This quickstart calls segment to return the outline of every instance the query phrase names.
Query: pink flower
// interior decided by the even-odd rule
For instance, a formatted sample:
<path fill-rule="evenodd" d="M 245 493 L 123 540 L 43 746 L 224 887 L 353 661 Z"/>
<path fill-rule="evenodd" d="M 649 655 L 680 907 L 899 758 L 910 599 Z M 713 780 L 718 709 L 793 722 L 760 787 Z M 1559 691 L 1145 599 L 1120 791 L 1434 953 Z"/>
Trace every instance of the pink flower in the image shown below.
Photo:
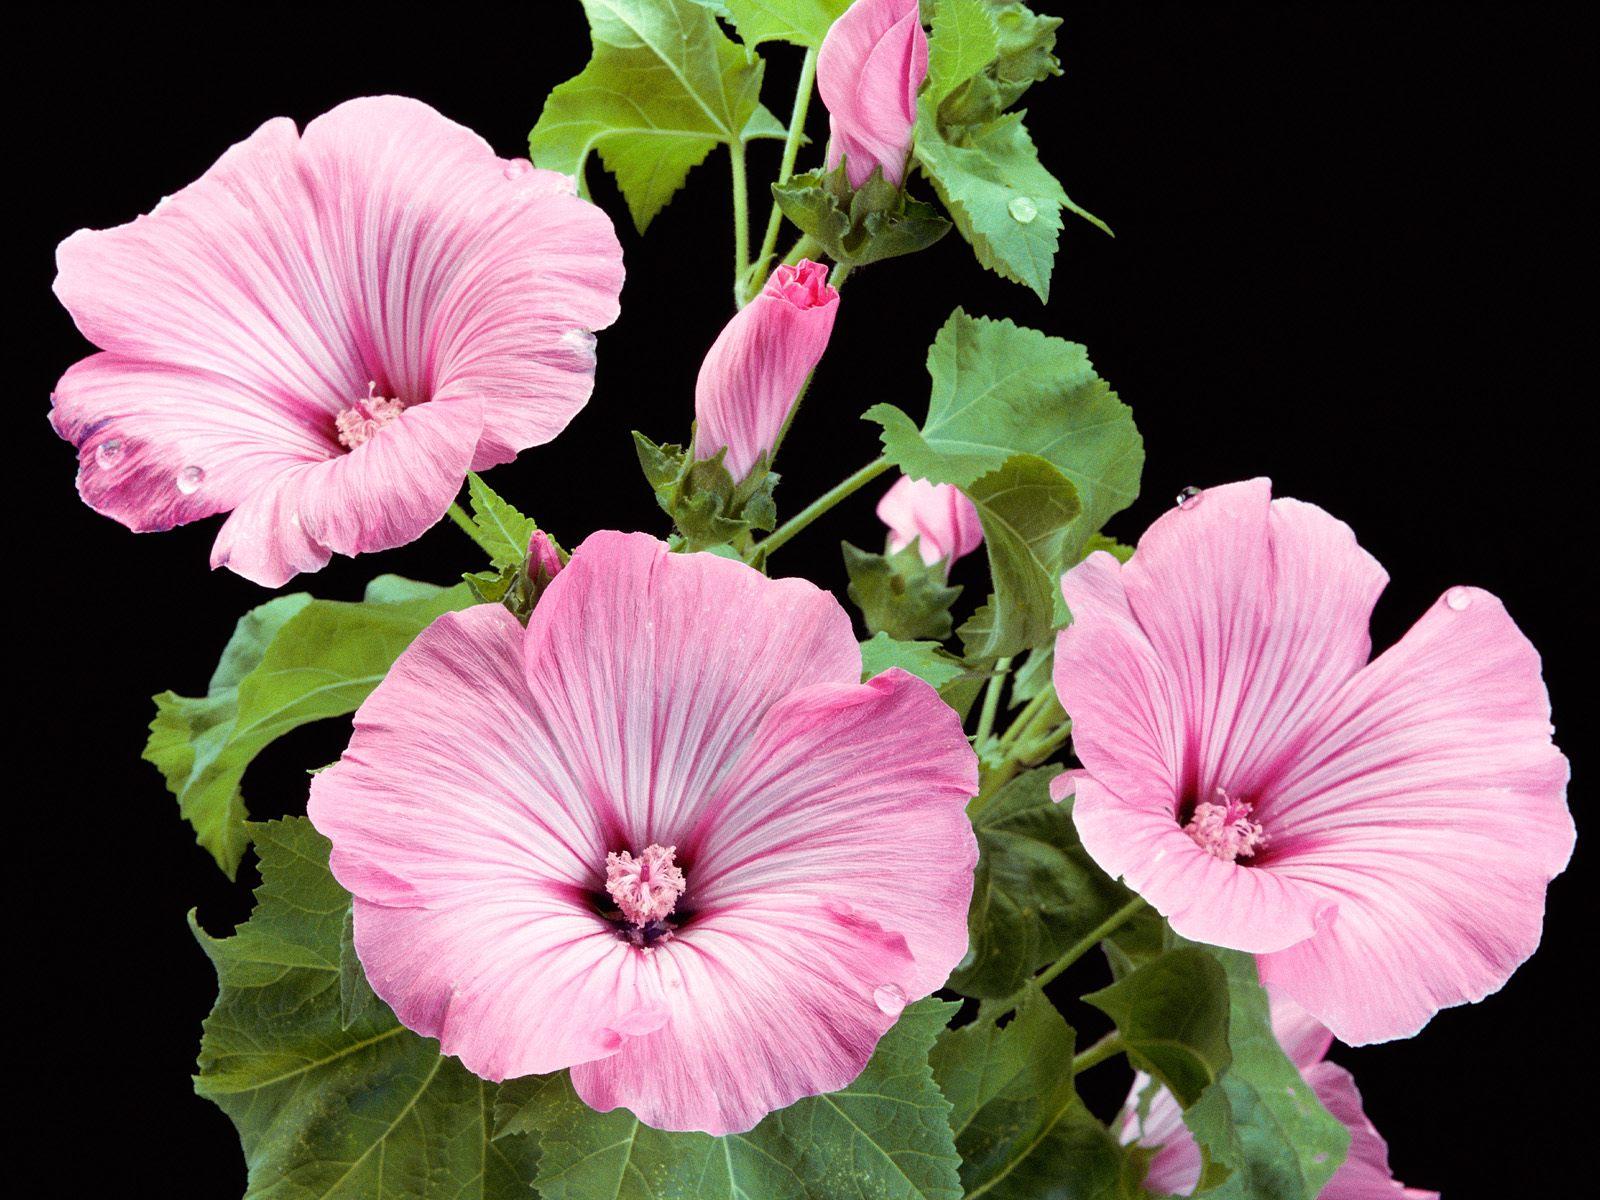
<path fill-rule="evenodd" d="M 820 94 L 830 114 L 830 139 L 825 163 L 831 172 L 844 159 L 849 185 L 859 189 L 880 165 L 887 180 L 898 187 L 902 183 L 916 119 L 916 96 L 928 71 L 928 42 L 920 22 L 918 0 L 858 0 L 831 25 L 818 54 L 817 79 Z"/>
<path fill-rule="evenodd" d="M 1271 497 L 1270 481 L 1260 479 L 1207 490 L 1157 519 L 1126 566 L 1098 552 L 1068 573 L 1062 585 L 1074 622 L 1059 636 L 1054 677 L 1086 773 L 1076 780 L 1075 820 L 1085 847 L 1102 867 L 1130 884 L 1188 938 L 1257 953 L 1263 982 L 1302 1005 L 1346 1042 L 1358 1044 L 1414 1035 L 1439 1008 L 1476 1000 L 1498 989 L 1540 941 L 1545 886 L 1567 863 L 1575 832 L 1565 801 L 1567 762 L 1551 743 L 1550 711 L 1537 654 L 1494 596 L 1472 588 L 1450 588 L 1399 643 L 1369 663 L 1368 615 L 1388 577 L 1343 524 L 1313 505 Z"/>
<path fill-rule="evenodd" d="M 861 660 L 849 618 L 832 596 L 799 579 L 774 580 L 716 555 L 675 555 L 647 535 L 597 532 L 576 550 L 523 627 L 498 604 L 442 616 L 412 644 L 357 714 L 352 742 L 339 764 L 314 779 L 308 812 L 333 843 L 332 871 L 355 896 L 355 945 L 371 984 L 410 1029 L 434 1038 L 475 1073 L 494 1080 L 570 1067 L 578 1094 L 602 1112 L 623 1104 L 655 1127 L 721 1134 L 749 1129 L 767 1112 L 851 1081 L 905 1004 L 938 988 L 967 949 L 966 918 L 977 848 L 963 805 L 977 788 L 976 762 L 955 715 L 928 685 L 898 669 L 859 683 Z"/>
<path fill-rule="evenodd" d="M 442 517 L 470 469 L 482 470 L 556 436 L 586 401 L 593 385 L 593 331 L 615 320 L 623 274 L 618 241 L 605 214 L 573 195 L 568 178 L 496 156 L 481 138 L 413 99 L 380 97 L 345 102 L 298 132 L 290 119 L 275 119 L 226 152 L 205 175 L 129 225 L 74 234 L 60 245 L 55 290 L 85 336 L 102 349 L 69 368 L 53 395 L 52 425 L 79 453 L 78 489 L 88 505 L 137 531 L 161 530 L 229 510 L 211 560 L 269 587 L 326 564 L 332 553 L 353 554 L 405 544 Z"/>
<path fill-rule="evenodd" d="M 954 485 L 932 483 L 901 476 L 880 500 L 876 510 L 878 517 L 889 527 L 889 548 L 896 554 L 916 540 L 923 562 L 930 567 L 943 561 L 947 567 L 982 544 L 983 535 L 978 513 L 972 501 Z"/>
<path fill-rule="evenodd" d="M 779 265 L 760 293 L 725 325 L 703 361 L 696 383 L 696 457 L 705 461 L 726 446 L 724 464 L 736 482 L 746 478 L 763 452 L 770 456 L 801 389 L 827 347 L 838 306 L 839 292 L 829 285 L 826 266 L 803 259 L 796 266 Z"/>
<path fill-rule="evenodd" d="M 535 530 L 530 539 L 527 558 L 528 575 L 536 590 L 542 592 L 562 569 L 564 565 L 555 543 L 543 530 Z"/>
<path fill-rule="evenodd" d="M 1326 1109 L 1352 1133 L 1347 1157 L 1318 1195 L 1321 1200 L 1438 1200 L 1438 1192 L 1406 1188 L 1395 1182 L 1389 1166 L 1386 1143 L 1364 1113 L 1360 1094 L 1349 1071 L 1324 1060 L 1332 1041 L 1331 1032 L 1283 996 L 1271 996 L 1273 1028 L 1281 1047 Z M 1153 1081 L 1141 1071 L 1136 1077 L 1116 1126 L 1123 1144 L 1137 1143 L 1156 1152 L 1150 1161 L 1144 1181 L 1145 1187 L 1162 1194 L 1190 1196 L 1199 1182 L 1202 1169 L 1201 1151 L 1183 1120 L 1180 1105 L 1166 1088 L 1158 1088 L 1150 1097 L 1144 1119 L 1138 1116 L 1141 1098 Z"/>

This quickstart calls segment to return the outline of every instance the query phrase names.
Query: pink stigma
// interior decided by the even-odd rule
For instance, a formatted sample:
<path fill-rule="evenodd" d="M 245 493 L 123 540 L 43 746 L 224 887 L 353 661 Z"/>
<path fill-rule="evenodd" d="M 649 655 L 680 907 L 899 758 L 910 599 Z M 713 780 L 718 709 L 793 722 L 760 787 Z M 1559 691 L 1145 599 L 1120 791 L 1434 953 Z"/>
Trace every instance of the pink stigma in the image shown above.
<path fill-rule="evenodd" d="M 685 875 L 674 863 L 675 847 L 650 844 L 636 860 L 628 851 L 608 853 L 606 861 L 607 870 L 606 889 L 626 920 L 641 928 L 664 919 L 672 912 L 678 899 L 686 889 Z"/>
<path fill-rule="evenodd" d="M 369 382 L 369 395 L 337 415 L 336 422 L 338 441 L 352 450 L 367 442 L 371 437 L 398 417 L 405 406 L 399 399 L 376 396 L 376 382 Z"/>
<path fill-rule="evenodd" d="M 1266 837 L 1260 823 L 1250 819 L 1253 809 L 1250 803 L 1231 800 L 1223 789 L 1217 788 L 1217 802 L 1202 802 L 1198 804 L 1184 830 L 1198 845 L 1212 855 L 1224 861 L 1233 862 L 1242 857 L 1251 857 L 1266 844 Z"/>

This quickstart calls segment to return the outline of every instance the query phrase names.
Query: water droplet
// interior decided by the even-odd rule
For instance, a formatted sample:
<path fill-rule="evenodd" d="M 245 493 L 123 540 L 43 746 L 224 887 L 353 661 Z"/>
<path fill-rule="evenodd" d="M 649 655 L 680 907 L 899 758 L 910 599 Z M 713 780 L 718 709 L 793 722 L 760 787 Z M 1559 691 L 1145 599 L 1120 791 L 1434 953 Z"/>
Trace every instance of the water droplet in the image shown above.
<path fill-rule="evenodd" d="M 596 359 L 596 335 L 589 330 L 582 328 L 572 328 L 563 333 L 560 338 L 563 345 L 585 360 L 592 362 Z"/>
<path fill-rule="evenodd" d="M 1445 602 L 1450 609 L 1457 612 L 1466 611 L 1472 603 L 1472 595 L 1470 589 L 1458 586 L 1448 590 L 1445 596 Z"/>
<path fill-rule="evenodd" d="M 524 159 L 512 159 L 505 165 L 503 173 L 505 178 L 509 180 L 516 180 L 530 173 L 533 168 L 531 161 Z"/>
<path fill-rule="evenodd" d="M 205 473 L 203 469 L 197 466 L 192 465 L 184 468 L 178 473 L 176 481 L 179 491 L 185 495 L 192 495 L 198 490 L 205 478 Z"/>
<path fill-rule="evenodd" d="M 96 460 L 102 468 L 112 467 L 122 456 L 125 444 L 119 439 L 113 438 L 107 440 L 99 445 L 96 451 Z"/>
<path fill-rule="evenodd" d="M 1020 195 L 1013 198 L 1008 205 L 1008 210 L 1012 218 L 1022 224 L 1031 223 L 1037 216 L 1038 210 L 1034 201 L 1026 196 Z"/>
<path fill-rule="evenodd" d="M 894 984 L 883 984 L 874 989 L 873 998 L 880 1011 L 891 1016 L 898 1016 L 907 1004 L 907 996 L 903 989 Z"/>
<path fill-rule="evenodd" d="M 1179 509 L 1188 510 L 1193 509 L 1200 503 L 1202 496 L 1202 489 L 1192 484 L 1181 489 L 1174 500 Z"/>

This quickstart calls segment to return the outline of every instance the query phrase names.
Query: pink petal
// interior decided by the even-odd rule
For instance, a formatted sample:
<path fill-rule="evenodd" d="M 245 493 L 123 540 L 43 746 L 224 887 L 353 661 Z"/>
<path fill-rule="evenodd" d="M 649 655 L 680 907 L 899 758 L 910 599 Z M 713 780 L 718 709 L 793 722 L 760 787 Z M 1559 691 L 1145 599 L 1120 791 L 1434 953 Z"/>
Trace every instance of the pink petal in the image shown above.
<path fill-rule="evenodd" d="M 928 47 L 916 0 L 858 0 L 831 26 L 819 52 L 817 77 L 820 94 L 829 111 L 831 134 L 826 166 L 832 171 L 843 157 L 851 187 L 860 187 L 880 164 L 888 181 L 898 186 L 902 181 L 916 117 L 916 95 L 928 71 Z"/>
<path fill-rule="evenodd" d="M 1324 1059 L 1332 1044 L 1333 1034 L 1326 1026 L 1285 995 L 1275 994 L 1270 996 L 1270 1015 L 1274 1036 L 1288 1058 L 1302 1071 Z"/>
<path fill-rule="evenodd" d="M 1203 1160 L 1199 1146 L 1183 1120 L 1182 1109 L 1173 1095 L 1144 1072 L 1137 1072 L 1116 1126 L 1120 1141 L 1125 1145 L 1134 1143 L 1155 1151 L 1149 1162 L 1143 1184 L 1146 1188 L 1163 1195 L 1191 1195 L 1198 1183 L 1203 1170 Z M 1139 1115 L 1139 1104 L 1148 1089 L 1150 1093 L 1143 1119 Z"/>
<path fill-rule="evenodd" d="M 418 637 L 359 711 L 351 744 L 338 764 L 314 777 L 307 811 L 315 826 L 333 841 L 332 872 L 357 898 L 357 949 L 371 984 L 410 1029 L 438 1038 L 473 1071 L 490 1078 L 554 1070 L 618 1048 L 621 1035 L 665 1020 L 661 999 L 589 900 L 609 848 L 582 793 L 564 773 L 556 752 L 521 715 L 533 705 L 521 667 L 523 629 L 500 605 L 485 605 L 443 616 Z"/>
<path fill-rule="evenodd" d="M 602 1112 L 625 1105 L 651 1127 L 722 1135 L 747 1131 L 768 1113 L 806 1096 L 838 1090 L 857 1077 L 917 984 L 905 941 L 862 918 L 843 915 L 814 901 L 787 897 L 778 902 L 769 897 L 716 906 L 677 938 L 643 956 L 640 970 L 652 978 L 652 992 L 664 996 L 671 1017 L 659 1030 L 629 1041 L 621 1053 L 574 1067 L 571 1078 L 582 1100 Z"/>
<path fill-rule="evenodd" d="M 763 452 L 770 456 L 797 397 L 826 349 L 837 312 L 839 293 L 827 283 L 827 267 L 803 259 L 797 266 L 779 265 L 759 295 L 729 321 L 708 352 L 697 375 L 695 398 L 695 454 L 707 460 L 726 447 L 724 464 L 735 482 L 745 480 Z"/>
<path fill-rule="evenodd" d="M 1222 861 L 1201 849 L 1180 826 L 1177 814 L 1189 780 L 1197 771 L 1176 671 L 1156 649 L 1124 586 L 1128 574 L 1112 556 L 1101 551 L 1067 574 L 1063 587 L 1075 621 L 1058 639 L 1054 682 L 1074 721 L 1074 746 L 1087 771 L 1078 781 L 1073 819 L 1087 851 L 1106 872 L 1123 878 L 1188 938 L 1253 952 L 1280 949 L 1310 937 L 1333 906 L 1323 897 L 1256 868 Z"/>
<path fill-rule="evenodd" d="M 106 350 L 70 370 L 57 387 L 52 423 L 80 452 L 80 491 L 91 505 L 135 529 L 154 529 L 239 507 L 212 558 L 271 585 L 327 562 L 330 553 L 382 548 L 411 539 L 443 515 L 469 464 L 488 466 L 555 435 L 585 401 L 593 380 L 592 330 L 615 319 L 621 253 L 605 215 L 571 194 L 570 180 L 496 157 L 482 139 L 415 100 L 379 97 L 350 101 L 311 123 L 302 138 L 288 119 L 273 120 L 227 152 L 204 176 L 128 226 L 73 234 L 58 249 L 57 293 L 87 337 Z M 406 412 L 372 441 L 391 444 L 359 466 L 336 438 L 335 418 L 370 391 L 404 404 Z M 332 463 L 331 475 L 306 469 Z"/>
<path fill-rule="evenodd" d="M 1402 1187 L 1394 1181 L 1389 1165 L 1386 1143 L 1363 1111 L 1361 1096 L 1350 1073 L 1333 1062 L 1320 1062 L 1301 1072 L 1325 1108 L 1351 1132 L 1352 1138 L 1347 1157 L 1320 1193 L 1318 1200 L 1395 1200 L 1399 1197 L 1409 1200 L 1439 1200 L 1439 1193 Z"/>
<path fill-rule="evenodd" d="M 894 552 L 902 551 L 915 540 L 924 563 L 930 567 L 942 561 L 952 563 L 981 545 L 984 537 L 979 516 L 974 503 L 956 487 L 900 476 L 880 500 L 875 513 L 889 529 L 889 549 Z"/>
<path fill-rule="evenodd" d="M 709 908 L 768 893 L 815 897 L 903 935 L 914 959 L 909 995 L 914 1000 L 940 987 L 968 949 L 967 917 L 978 847 L 964 807 L 978 787 L 977 764 L 957 716 L 927 684 L 896 668 L 862 684 L 824 684 L 797 691 L 769 711 L 741 764 L 680 843 L 696 859 L 695 902 Z"/>
<path fill-rule="evenodd" d="M 1546 884 L 1567 864 L 1576 834 L 1565 801 L 1568 763 L 1551 742 L 1550 711 L 1537 653 L 1492 594 L 1458 587 L 1441 598 L 1401 641 L 1345 685 L 1316 718 L 1273 802 L 1272 872 L 1314 888 L 1339 907 L 1336 921 L 1313 941 L 1261 960 L 1262 978 L 1317 1016 L 1343 1041 L 1358 1044 L 1412 1035 L 1441 1007 L 1478 1000 L 1498 989 L 1540 943 Z"/>
<path fill-rule="evenodd" d="M 793 691 L 811 684 L 855 682 L 860 676 L 860 655 L 848 616 L 831 595 L 800 579 L 769 580 L 745 565 L 710 554 L 671 555 L 664 544 L 646 535 L 599 532 L 588 537 L 544 595 L 528 625 L 527 667 L 536 716 L 550 745 L 559 747 L 570 775 L 598 810 L 617 846 L 682 845 L 751 741 L 766 710 Z"/>

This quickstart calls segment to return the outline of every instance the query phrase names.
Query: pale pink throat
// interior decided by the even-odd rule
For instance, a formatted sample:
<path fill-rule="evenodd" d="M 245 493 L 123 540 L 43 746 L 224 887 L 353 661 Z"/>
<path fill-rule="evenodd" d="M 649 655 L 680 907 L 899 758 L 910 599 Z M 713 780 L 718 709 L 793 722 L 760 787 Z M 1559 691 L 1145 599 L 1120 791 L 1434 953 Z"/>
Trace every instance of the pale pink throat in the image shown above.
<path fill-rule="evenodd" d="M 1184 829 L 1196 844 L 1213 856 L 1228 862 L 1251 857 L 1266 844 L 1266 836 L 1260 823 L 1252 819 L 1253 806 L 1247 802 L 1232 800 L 1222 788 L 1216 788 L 1216 801 L 1198 803 Z"/>
<path fill-rule="evenodd" d="M 634 944 L 644 946 L 671 937 L 671 927 L 666 923 L 687 887 L 683 871 L 675 865 L 675 846 L 665 847 L 652 843 L 636 858 L 627 851 L 607 853 L 606 890 L 631 928 L 624 932 Z"/>
<path fill-rule="evenodd" d="M 376 381 L 369 382 L 368 395 L 337 415 L 336 424 L 338 441 L 352 451 L 366 442 L 378 432 L 398 418 L 405 406 L 398 398 L 389 398 L 376 395 Z"/>

